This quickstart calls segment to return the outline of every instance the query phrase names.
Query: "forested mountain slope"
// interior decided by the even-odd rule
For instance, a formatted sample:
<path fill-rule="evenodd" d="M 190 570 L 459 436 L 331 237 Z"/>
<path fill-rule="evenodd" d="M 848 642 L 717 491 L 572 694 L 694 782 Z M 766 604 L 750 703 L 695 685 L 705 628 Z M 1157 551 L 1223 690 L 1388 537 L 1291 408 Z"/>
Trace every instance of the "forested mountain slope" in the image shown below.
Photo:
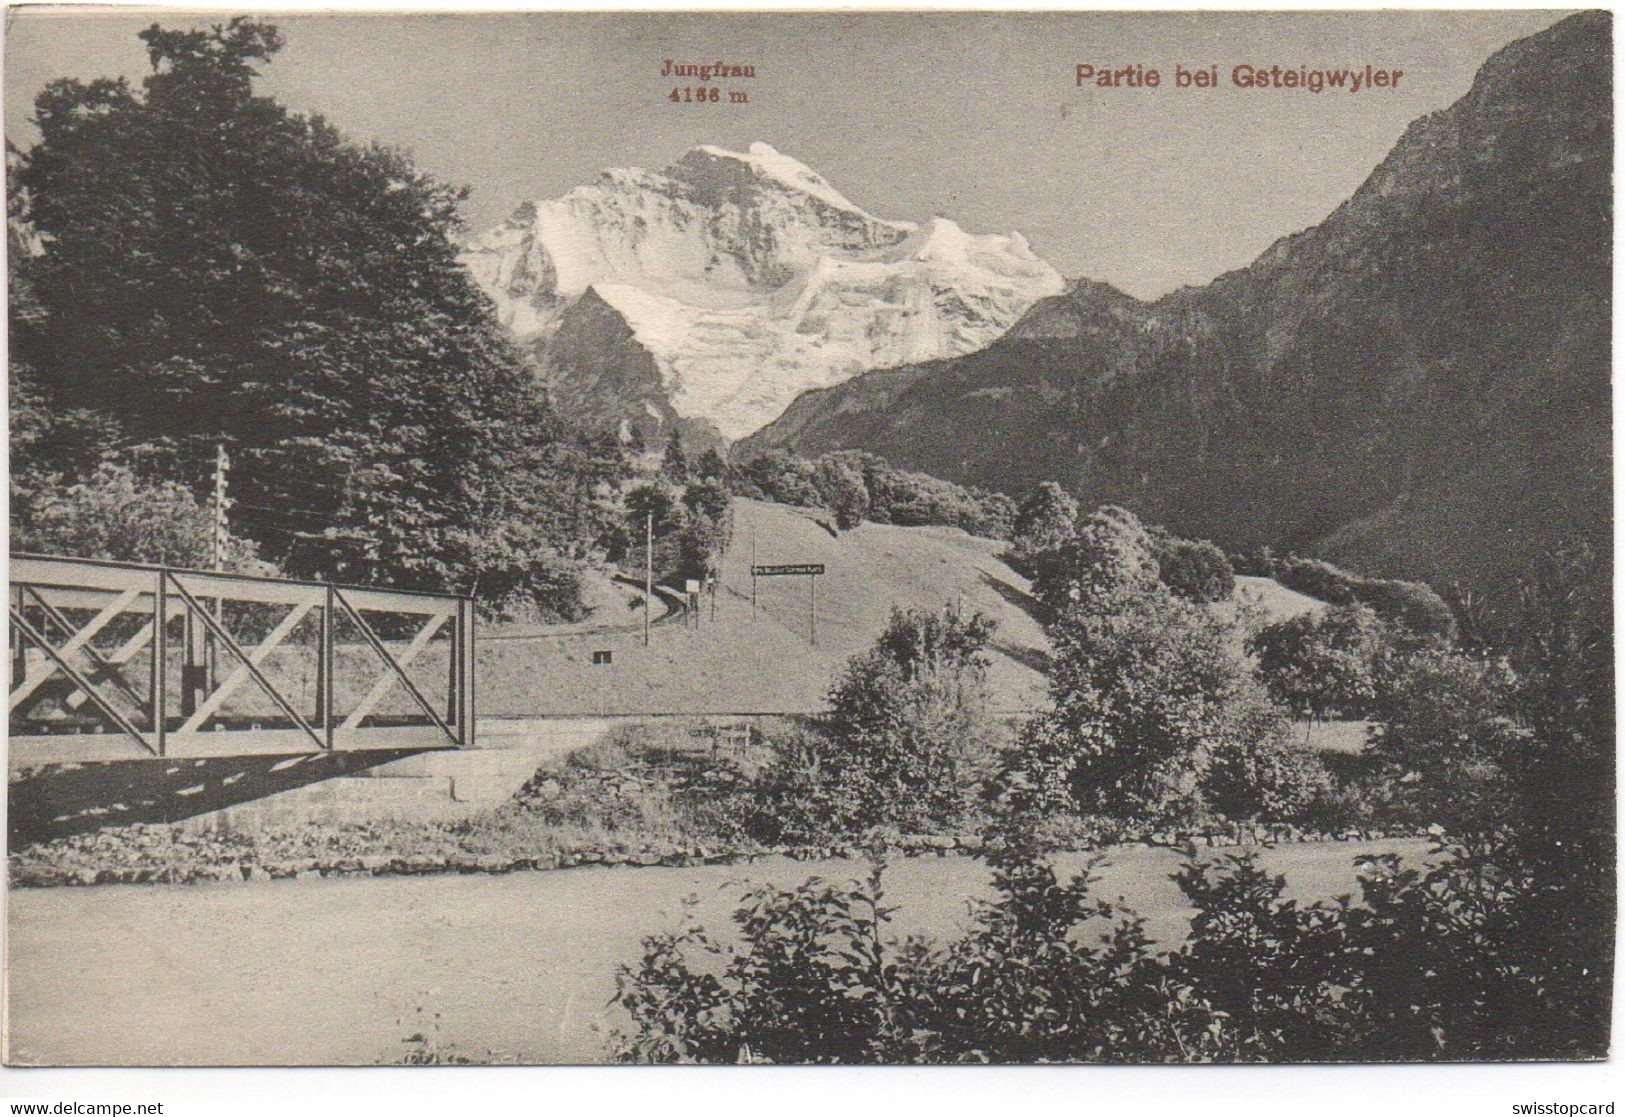
<path fill-rule="evenodd" d="M 969 356 L 867 374 L 831 389 L 807 393 L 741 450 L 783 445 L 805 455 L 858 447 L 953 480 L 1022 492 L 1041 479 L 1059 479 L 1087 502 L 1117 501 L 1185 536 L 1207 536 L 1236 548 L 1261 544 L 1319 551 L 1374 572 L 1497 585 L 1561 541 L 1581 537 L 1606 552 L 1611 531 L 1609 340 L 1612 215 L 1611 17 L 1591 11 L 1506 47 L 1483 65 L 1470 92 L 1452 107 L 1416 121 L 1358 191 L 1320 225 L 1278 242 L 1246 268 L 1146 304 L 1088 280 L 1038 304 L 995 345 Z"/>

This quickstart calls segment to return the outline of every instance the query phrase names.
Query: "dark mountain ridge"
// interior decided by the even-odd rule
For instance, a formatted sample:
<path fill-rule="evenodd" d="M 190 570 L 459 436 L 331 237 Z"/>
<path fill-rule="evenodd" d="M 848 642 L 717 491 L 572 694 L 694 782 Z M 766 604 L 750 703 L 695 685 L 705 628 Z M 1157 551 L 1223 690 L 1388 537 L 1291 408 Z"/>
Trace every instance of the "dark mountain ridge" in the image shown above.
<path fill-rule="evenodd" d="M 1612 214 L 1611 16 L 1588 11 L 1508 46 L 1488 60 L 1461 101 L 1414 122 L 1362 186 L 1321 224 L 1278 241 L 1247 267 L 1147 303 L 1088 280 L 1036 305 L 992 347 L 963 357 L 871 373 L 798 398 L 781 418 L 743 443 L 736 455 L 778 445 L 807 455 L 845 448 L 873 450 L 904 466 L 1021 495 L 1040 480 L 1059 480 L 1089 502 L 1120 502 L 1181 534 L 1210 537 L 1236 549 L 1264 544 L 1319 552 L 1374 573 L 1496 586 L 1562 539 L 1584 538 L 1606 554 L 1611 533 L 1610 315 Z"/>

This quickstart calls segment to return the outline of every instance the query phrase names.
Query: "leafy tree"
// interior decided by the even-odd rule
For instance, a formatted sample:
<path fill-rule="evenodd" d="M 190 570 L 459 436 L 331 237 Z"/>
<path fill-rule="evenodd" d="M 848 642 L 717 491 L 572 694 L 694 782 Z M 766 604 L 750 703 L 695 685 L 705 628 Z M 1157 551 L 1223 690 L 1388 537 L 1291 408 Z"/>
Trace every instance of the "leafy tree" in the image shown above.
<path fill-rule="evenodd" d="M 1012 527 L 1012 548 L 1018 560 L 1026 560 L 1042 552 L 1056 550 L 1073 539 L 1080 510 L 1076 500 L 1054 482 L 1043 482 L 1019 505 Z"/>
<path fill-rule="evenodd" d="M 1235 572 L 1229 559 L 1222 550 L 1210 542 L 1181 539 L 1157 528 L 1152 534 L 1161 580 L 1178 596 L 1197 603 L 1210 603 L 1229 599 L 1234 594 Z"/>
<path fill-rule="evenodd" d="M 823 505 L 834 514 L 836 526 L 841 530 L 848 530 L 862 523 L 869 510 L 870 498 L 862 473 L 841 459 L 825 456 L 817 462 L 815 480 Z"/>
<path fill-rule="evenodd" d="M 1518 796 L 1508 829 L 1519 861 L 1527 866 L 1533 886 L 1516 909 L 1530 966 L 1550 994 L 1530 1018 L 1530 1028 L 1550 1028 L 1562 1035 L 1576 1035 L 1576 1050 L 1605 1048 L 1612 981 L 1616 872 L 1616 708 L 1612 603 L 1594 589 L 1611 571 L 1609 560 L 1582 544 L 1563 543 L 1544 556 L 1521 585 L 1509 656 L 1520 678 L 1514 703 L 1518 719 L 1530 729 L 1530 738 L 1507 764 Z"/>
<path fill-rule="evenodd" d="M 1079 606 L 1094 594 L 1122 589 L 1142 589 L 1150 587 L 1159 577 L 1154 541 L 1135 515 L 1118 507 L 1105 505 L 1081 521 L 1072 537 L 1059 547 L 1036 554 L 1032 562 L 1033 593 L 1054 616 Z"/>
<path fill-rule="evenodd" d="M 1347 604 L 1355 600 L 1354 589 L 1355 576 L 1330 563 L 1320 560 L 1293 556 L 1276 561 L 1273 568 L 1276 579 L 1289 588 L 1331 604 Z"/>
<path fill-rule="evenodd" d="M 854 526 L 862 520 L 908 526 L 941 525 L 958 527 L 970 533 L 996 538 L 1008 537 L 1016 506 L 1005 495 L 962 487 L 928 475 L 898 470 L 871 453 L 842 450 L 809 462 L 781 450 L 769 450 L 737 468 L 730 477 L 735 490 L 740 495 L 806 507 L 826 507 L 836 514 L 838 526 Z"/>
<path fill-rule="evenodd" d="M 737 474 L 741 495 L 803 507 L 817 507 L 820 503 L 813 465 L 780 450 L 771 450 L 752 459 L 741 466 Z"/>
<path fill-rule="evenodd" d="M 1283 585 L 1333 604 L 1361 603 L 1368 606 L 1399 632 L 1427 639 L 1450 641 L 1456 636 L 1457 623 L 1453 611 L 1440 595 L 1422 583 L 1391 579 L 1363 578 L 1322 560 L 1291 558 L 1274 564 L 1274 575 Z"/>
<path fill-rule="evenodd" d="M 1374 612 L 1365 606 L 1354 603 L 1311 612 L 1267 626 L 1252 637 L 1248 644 L 1258 658 L 1261 675 L 1275 698 L 1300 717 L 1323 720 L 1332 712 L 1356 715 L 1368 712 L 1376 694 L 1376 674 L 1384 646 L 1384 631 Z"/>
<path fill-rule="evenodd" d="M 697 479 L 681 490 L 662 482 L 645 483 L 628 490 L 623 499 L 624 519 L 615 532 L 609 557 L 641 572 L 645 563 L 646 533 L 652 528 L 654 578 L 663 582 L 702 578 L 718 569 L 731 535 L 733 522 L 730 492 L 720 481 Z"/>
<path fill-rule="evenodd" d="M 684 448 L 680 432 L 675 427 L 670 433 L 663 455 L 661 472 L 668 479 L 677 483 L 683 483 L 689 479 L 690 471 L 686 452 Z"/>
<path fill-rule="evenodd" d="M 684 523 L 684 513 L 681 503 L 668 487 L 655 483 L 645 483 L 634 487 L 625 494 L 623 500 L 627 521 L 635 536 L 641 540 L 646 531 L 651 531 L 657 537 L 668 533 Z"/>
<path fill-rule="evenodd" d="M 1410 782 L 1397 784 L 1435 820 L 1448 824 L 1453 832 L 1484 825 L 1507 810 L 1508 774 L 1514 770 L 1529 733 L 1513 712 L 1517 677 L 1505 658 L 1468 655 L 1441 648 L 1428 648 L 1403 657 L 1385 672 L 1380 714 L 1368 751 Z"/>
<path fill-rule="evenodd" d="M 1030 784 L 1039 802 L 1051 808 L 1080 808 L 1125 816 L 1187 821 L 1212 808 L 1234 817 L 1291 817 L 1302 813 L 1326 786 L 1325 772 L 1310 758 L 1296 756 L 1287 743 L 1285 720 L 1260 689 L 1239 652 L 1236 621 L 1176 596 L 1161 582 L 1152 539 L 1132 513 L 1106 506 L 1084 520 L 1071 542 L 1044 555 L 1034 589 L 1051 612 L 1051 709 L 1027 724 L 1011 760 L 1012 776 Z"/>
<path fill-rule="evenodd" d="M 681 576 L 697 578 L 713 575 L 720 570 L 722 558 L 732 537 L 733 527 L 732 497 L 724 482 L 714 479 L 690 481 L 683 494 L 683 503 L 689 512 L 689 523 L 683 545 Z"/>
<path fill-rule="evenodd" d="M 842 886 L 815 878 L 790 888 L 756 887 L 731 915 L 737 934 L 717 938 L 695 923 L 644 939 L 642 959 L 618 972 L 616 1001 L 628 1010 L 632 1028 L 611 1037 L 617 1061 L 665 1063 L 813 1062 L 852 1063 L 1447 1061 L 1604 1057 L 1609 1047 L 1607 1001 L 1565 1001 L 1567 975 L 1589 971 L 1589 989 L 1606 989 L 1607 944 L 1588 941 L 1586 954 L 1565 963 L 1532 906 L 1555 897 L 1504 837 L 1439 841 L 1431 856 L 1409 864 L 1394 855 L 1359 860 L 1359 899 L 1303 904 L 1285 897 L 1285 878 L 1263 872 L 1251 854 L 1186 863 L 1174 877 L 1192 911 L 1188 935 L 1175 951 L 1157 953 L 1133 909 L 1094 897 L 1089 872 L 1064 882 L 1038 850 L 1019 845 L 991 855 L 993 899 L 973 905 L 969 927 L 949 941 L 892 935 L 881 861 L 865 880 Z"/>
<path fill-rule="evenodd" d="M 204 30 L 149 29 L 142 34 L 153 69 L 137 90 L 125 81 L 52 81 L 35 103 L 40 142 L 17 158 L 14 181 L 41 249 L 27 264 L 39 311 L 13 341 L 54 413 L 96 408 L 116 420 L 125 443 L 150 447 L 175 481 L 202 490 L 219 442 L 232 450 L 236 526 L 292 574 L 483 592 L 491 584 L 508 601 L 527 556 L 537 564 L 536 584 L 555 584 L 551 571 L 586 548 L 603 514 L 589 510 L 621 464 L 559 421 L 456 255 L 461 190 L 435 182 L 393 149 L 351 144 L 321 118 L 296 115 L 252 89 L 257 67 L 275 57 L 282 39 L 271 23 L 242 18 Z M 567 591 L 534 602 L 547 611 L 570 611 Z M 507 541 L 493 548 L 479 541 L 495 532 Z"/>
<path fill-rule="evenodd" d="M 716 448 L 710 447 L 701 453 L 694 463 L 693 474 L 697 479 L 727 481 L 729 477 L 728 465 Z"/>
<path fill-rule="evenodd" d="M 913 829 L 954 820 L 975 788 L 974 773 L 984 735 L 986 648 L 995 624 L 980 613 L 967 618 L 951 612 L 894 611 L 874 647 L 851 660 L 830 694 L 830 708 L 818 755 L 812 758 L 825 777 L 822 793 L 831 820 L 848 832 L 883 823 Z"/>
<path fill-rule="evenodd" d="M 734 915 L 740 945 L 728 945 L 694 927 L 644 940 L 645 955 L 638 968 L 618 972 L 616 1000 L 627 1009 L 636 1031 L 614 1037 L 619 1061 L 645 1063 L 820 1063 L 871 1062 L 896 1029 L 885 1002 L 877 993 L 888 984 L 879 930 L 888 917 L 877 873 L 865 886 L 842 887 L 814 879 L 787 891 L 764 886 L 747 891 Z"/>
<path fill-rule="evenodd" d="M 31 532 L 41 506 L 69 485 L 87 482 L 111 459 L 110 448 L 118 446 L 119 429 L 116 422 L 105 413 L 89 409 L 61 410 L 50 406 L 27 366 L 14 361 L 9 370 L 10 525 L 14 540 Z"/>
<path fill-rule="evenodd" d="M 864 472 L 871 503 L 871 519 L 905 526 L 922 525 L 944 525 L 958 527 L 970 533 L 1002 539 L 1009 535 L 1015 508 L 1013 502 L 1004 495 L 956 485 L 927 474 L 898 470 L 877 459 L 865 465 Z"/>
<path fill-rule="evenodd" d="M 1155 583 L 1099 589 L 1052 623 L 1051 709 L 1026 725 L 1011 765 L 1050 808 L 1077 809 L 1175 822 L 1193 820 L 1212 809 L 1233 817 L 1292 818 L 1302 814 L 1328 783 L 1318 763 L 1290 748 L 1286 720 L 1257 685 L 1237 651 L 1234 622 L 1175 596 Z"/>
<path fill-rule="evenodd" d="M 174 482 L 142 483 L 129 469 L 108 462 L 86 480 L 41 494 L 29 527 L 13 535 L 13 545 L 23 550 L 99 559 L 151 563 L 206 569 L 211 565 L 212 512 L 199 504 L 186 487 Z M 231 536 L 224 555 L 226 570 L 263 574 L 268 567 L 258 561 L 251 543 Z"/>
<path fill-rule="evenodd" d="M 697 479 L 689 483 L 684 490 L 682 500 L 692 515 L 704 517 L 718 524 L 726 521 L 731 514 L 732 496 L 725 484 L 715 479 Z"/>
<path fill-rule="evenodd" d="M 1373 609 L 1378 615 L 1402 632 L 1437 642 L 1448 643 L 1456 638 L 1458 625 L 1454 612 L 1441 595 L 1425 584 L 1397 579 L 1363 579 L 1354 584 L 1354 598 Z"/>

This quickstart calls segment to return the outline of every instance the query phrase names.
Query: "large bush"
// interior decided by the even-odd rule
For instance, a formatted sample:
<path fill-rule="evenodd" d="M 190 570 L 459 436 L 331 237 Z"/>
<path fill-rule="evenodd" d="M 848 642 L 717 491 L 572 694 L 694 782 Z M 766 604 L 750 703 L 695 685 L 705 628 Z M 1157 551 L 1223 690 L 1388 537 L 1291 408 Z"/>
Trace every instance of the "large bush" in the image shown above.
<path fill-rule="evenodd" d="M 1203 607 L 1176 598 L 1158 583 L 1097 593 L 1059 617 L 1050 627 L 1053 648 L 1050 687 L 1052 707 L 1025 728 L 1013 762 L 1051 809 L 1071 809 L 1188 824 L 1210 810 L 1236 818 L 1291 818 L 1301 816 L 1327 784 L 1319 763 L 1293 749 L 1285 716 L 1267 699 L 1237 652 L 1234 622 Z"/>
<path fill-rule="evenodd" d="M 1289 588 L 1332 604 L 1346 604 L 1355 600 L 1353 589 L 1355 576 L 1328 562 L 1311 558 L 1291 557 L 1276 562 L 1273 568 L 1274 578 Z"/>
<path fill-rule="evenodd" d="M 1381 710 L 1367 752 L 1390 768 L 1395 794 L 1453 829 L 1483 825 L 1501 816 L 1508 804 L 1510 773 L 1516 769 L 1529 732 L 1514 711 L 1516 676 L 1505 659 L 1467 655 L 1442 649 L 1427 649 L 1401 658 L 1386 671 Z"/>
<path fill-rule="evenodd" d="M 870 496 L 862 472 L 849 463 L 838 458 L 824 457 L 817 462 L 815 480 L 823 505 L 834 514 L 837 529 L 848 530 L 861 524 L 870 511 Z"/>
<path fill-rule="evenodd" d="M 1089 516 L 1069 543 L 1045 555 L 1034 582 L 1035 592 L 1051 612 L 1051 708 L 1028 724 L 1011 759 L 1012 774 L 1031 783 L 1039 801 L 1051 809 L 1075 809 L 1187 823 L 1212 810 L 1234 817 L 1288 818 L 1302 814 L 1327 784 L 1319 763 L 1292 751 L 1283 714 L 1268 701 L 1239 652 L 1236 620 L 1174 595 L 1161 580 L 1152 538 L 1130 512 L 1108 506 Z"/>
<path fill-rule="evenodd" d="M 1448 642 L 1456 637 L 1458 625 L 1453 610 L 1437 592 L 1422 583 L 1393 579 L 1365 579 L 1356 583 L 1354 590 L 1355 599 L 1370 607 L 1380 616 L 1402 630 L 1418 636 Z"/>
<path fill-rule="evenodd" d="M 535 521 L 500 516 L 486 530 L 457 532 L 463 562 L 474 578 L 468 590 L 478 600 L 483 616 L 534 621 L 573 620 L 581 617 L 581 567 L 554 549 L 552 534 Z"/>
<path fill-rule="evenodd" d="M 815 878 L 791 889 L 758 886 L 743 897 L 726 940 L 695 924 L 644 939 L 642 958 L 618 974 L 616 999 L 632 1023 L 612 1038 L 612 1057 L 625 1062 L 907 1063 L 1416 1061 L 1599 1057 L 1606 1052 L 1606 1014 L 1577 1013 L 1564 1001 L 1565 967 L 1538 938 L 1538 882 L 1504 837 L 1444 844 L 1419 866 L 1389 856 L 1368 861 L 1360 873 L 1360 900 L 1303 904 L 1284 898 L 1285 880 L 1262 871 L 1250 855 L 1186 864 L 1175 878 L 1192 910 L 1187 939 L 1170 954 L 1157 954 L 1132 910 L 1094 897 L 1088 875 L 1063 883 L 1043 858 L 1017 850 L 992 859 L 993 900 L 974 905 L 972 926 L 951 941 L 893 937 L 880 866 L 864 881 L 840 885 Z"/>
<path fill-rule="evenodd" d="M 1353 603 L 1307 613 L 1266 626 L 1250 638 L 1249 647 L 1258 658 L 1260 674 L 1277 700 L 1299 717 L 1322 720 L 1334 713 L 1359 717 L 1369 712 L 1375 699 L 1379 664 L 1385 648 L 1384 630 L 1372 609 Z"/>
<path fill-rule="evenodd" d="M 1060 546 L 1031 557 L 1032 593 L 1053 617 L 1080 606 L 1093 594 L 1115 592 L 1122 588 L 1151 589 L 1159 576 L 1154 541 L 1135 515 L 1117 506 L 1103 506 L 1081 521 L 1070 538 Z"/>
<path fill-rule="evenodd" d="M 1235 587 L 1235 572 L 1229 559 L 1222 550 L 1210 542 L 1181 539 L 1159 529 L 1152 534 L 1161 579 L 1170 590 L 1184 599 L 1199 603 L 1209 603 L 1230 599 Z"/>
<path fill-rule="evenodd" d="M 1075 533 L 1080 511 L 1078 503 L 1055 482 L 1044 482 L 1019 505 L 1012 527 L 1011 540 L 1013 556 L 1018 563 L 1025 564 L 1038 554 L 1057 549 L 1069 542 Z"/>
<path fill-rule="evenodd" d="M 878 824 L 916 831 L 955 823 L 978 791 L 977 776 L 986 757 L 985 649 L 995 625 L 980 613 L 966 618 L 949 611 L 895 611 L 872 649 L 852 659 L 830 693 L 830 708 L 811 761 L 823 778 L 818 794 L 829 821 L 849 834 Z"/>
<path fill-rule="evenodd" d="M 734 472 L 736 491 L 739 495 L 802 507 L 816 507 L 822 504 L 816 477 L 816 468 L 810 463 L 779 450 L 770 450 L 742 464 Z"/>
<path fill-rule="evenodd" d="M 12 545 L 21 550 L 96 559 L 151 563 L 205 569 L 212 566 L 213 515 L 182 485 L 169 481 L 144 482 L 124 467 L 107 463 L 85 481 L 36 494 L 30 525 L 13 533 Z M 257 559 L 252 543 L 228 535 L 224 559 L 226 570 L 262 574 L 272 568 Z"/>
<path fill-rule="evenodd" d="M 651 557 L 646 553 L 652 541 L 652 577 L 662 584 L 702 578 L 717 571 L 733 530 L 731 494 L 721 481 L 699 478 L 681 489 L 658 480 L 631 487 L 623 497 L 623 519 L 609 539 L 608 556 L 632 571 L 641 572 Z"/>
<path fill-rule="evenodd" d="M 1457 623 L 1453 611 L 1439 594 L 1422 583 L 1392 579 L 1363 578 L 1322 560 L 1294 557 L 1274 563 L 1273 572 L 1278 581 L 1289 588 L 1333 604 L 1361 603 L 1371 608 L 1384 620 L 1402 631 L 1420 637 L 1448 641 L 1456 637 Z"/>

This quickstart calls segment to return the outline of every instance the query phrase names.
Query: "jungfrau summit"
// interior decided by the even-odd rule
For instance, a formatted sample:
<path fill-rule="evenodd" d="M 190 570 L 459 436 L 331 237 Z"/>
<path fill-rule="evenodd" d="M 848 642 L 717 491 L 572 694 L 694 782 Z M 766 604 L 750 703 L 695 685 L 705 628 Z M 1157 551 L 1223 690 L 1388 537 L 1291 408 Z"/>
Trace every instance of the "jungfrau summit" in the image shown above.
<path fill-rule="evenodd" d="M 464 261 L 519 339 L 535 348 L 558 403 L 592 422 L 651 438 L 674 423 L 690 434 L 738 440 L 773 420 L 804 390 L 832 386 L 867 370 L 965 354 L 993 342 L 1037 300 L 1063 291 L 1062 276 L 1032 252 L 1021 235 L 970 234 L 940 216 L 921 224 L 875 218 L 844 197 L 816 172 L 765 144 L 753 143 L 744 154 L 702 145 L 661 171 L 614 169 L 556 199 L 525 204 L 504 223 L 469 242 Z"/>

